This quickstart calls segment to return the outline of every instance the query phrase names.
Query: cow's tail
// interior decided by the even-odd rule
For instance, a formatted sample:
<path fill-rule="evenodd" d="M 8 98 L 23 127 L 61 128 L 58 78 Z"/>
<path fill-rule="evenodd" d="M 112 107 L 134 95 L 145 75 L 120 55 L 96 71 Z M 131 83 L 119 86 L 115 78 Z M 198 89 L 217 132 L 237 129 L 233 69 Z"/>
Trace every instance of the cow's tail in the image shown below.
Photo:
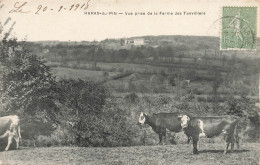
<path fill-rule="evenodd" d="M 239 127 L 238 129 L 239 125 L 239 120 L 237 120 L 236 123 L 234 131 L 234 136 L 236 145 L 239 150 L 239 134 L 238 136 L 239 132 Z"/>

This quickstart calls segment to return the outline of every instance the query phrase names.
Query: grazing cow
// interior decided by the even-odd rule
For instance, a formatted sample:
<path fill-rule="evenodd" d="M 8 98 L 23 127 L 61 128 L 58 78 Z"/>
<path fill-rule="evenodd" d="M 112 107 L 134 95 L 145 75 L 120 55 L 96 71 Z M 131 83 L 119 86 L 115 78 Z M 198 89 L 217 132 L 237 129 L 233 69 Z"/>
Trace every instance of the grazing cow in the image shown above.
<path fill-rule="evenodd" d="M 181 121 L 181 126 L 187 136 L 191 136 L 193 140 L 193 153 L 198 155 L 197 144 L 199 137 L 205 137 L 209 138 L 223 134 L 226 142 L 226 146 L 224 150 L 224 154 L 226 154 L 229 146 L 231 142 L 231 150 L 235 149 L 234 148 L 234 143 L 236 143 L 237 147 L 238 148 L 239 148 L 238 125 L 238 121 L 237 117 L 225 115 L 227 116 L 206 117 L 191 117 L 187 115 L 180 115 L 179 117 Z"/>
<path fill-rule="evenodd" d="M 18 150 L 19 146 L 19 141 L 21 137 L 20 132 L 20 125 L 19 121 L 20 121 L 19 117 L 15 115 L 11 116 L 8 116 L 0 117 L 0 139 L 4 139 L 2 138 L 8 137 L 8 143 L 5 149 L 6 152 L 9 148 L 12 142 L 13 139 L 13 137 L 16 142 L 16 147 Z"/>
<path fill-rule="evenodd" d="M 144 114 L 146 113 L 141 112 L 139 119 L 138 124 L 146 124 L 150 125 L 155 132 L 159 135 L 159 144 L 162 144 L 162 139 L 164 136 L 164 143 L 166 140 L 166 129 L 173 132 L 178 132 L 182 131 L 181 122 L 178 118 L 178 115 L 179 117 L 180 113 L 161 113 L 150 115 Z M 188 144 L 190 140 L 190 139 L 189 135 L 188 138 Z"/>

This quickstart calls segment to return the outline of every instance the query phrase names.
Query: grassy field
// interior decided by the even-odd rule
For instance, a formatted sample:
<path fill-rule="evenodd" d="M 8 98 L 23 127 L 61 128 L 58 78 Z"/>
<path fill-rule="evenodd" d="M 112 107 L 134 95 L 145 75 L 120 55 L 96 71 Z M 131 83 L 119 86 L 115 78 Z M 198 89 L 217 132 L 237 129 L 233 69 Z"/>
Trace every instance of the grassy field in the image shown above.
<path fill-rule="evenodd" d="M 78 78 L 85 80 L 89 80 L 98 81 L 103 79 L 104 78 L 103 73 L 103 71 L 86 70 L 84 69 L 75 69 L 60 67 L 56 67 L 51 69 L 54 74 L 58 79 L 62 78 L 69 79 L 80 79 Z M 109 76 L 114 76 L 120 73 L 116 72 L 108 72 Z"/>
<path fill-rule="evenodd" d="M 149 165 L 166 164 L 193 164 L 197 165 L 212 164 L 216 165 L 220 164 L 233 165 L 233 164 L 240 165 L 259 165 L 259 143 L 243 143 L 240 150 L 235 150 L 223 156 L 223 148 L 224 144 L 208 143 L 200 143 L 199 144 L 200 155 L 192 155 L 192 145 L 190 144 L 167 145 L 163 146 L 144 146 L 128 147 L 106 148 L 94 148 L 64 147 L 36 148 L 22 148 L 19 150 L 14 150 L 6 152 L 0 152 L 0 159 L 3 164 L 20 164 L 24 165 L 31 164 L 81 164 L 91 164 L 95 165 L 106 164 L 111 164 L 115 165 L 124 164 L 145 164 Z"/>

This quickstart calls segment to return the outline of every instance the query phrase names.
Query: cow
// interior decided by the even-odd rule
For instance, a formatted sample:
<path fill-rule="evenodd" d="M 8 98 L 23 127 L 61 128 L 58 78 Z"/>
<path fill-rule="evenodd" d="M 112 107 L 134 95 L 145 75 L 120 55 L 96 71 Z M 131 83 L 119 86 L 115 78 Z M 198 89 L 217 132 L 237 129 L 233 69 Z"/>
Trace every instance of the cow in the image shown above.
<path fill-rule="evenodd" d="M 178 132 L 182 131 L 181 122 L 178 118 L 178 115 L 179 117 L 180 113 L 159 113 L 155 114 L 155 113 L 151 115 L 147 115 L 146 113 L 141 112 L 139 119 L 138 124 L 147 124 L 151 126 L 155 133 L 159 135 L 159 144 L 162 144 L 163 136 L 164 138 L 164 143 L 166 140 L 166 130 L 168 130 L 172 132 Z M 191 138 L 188 135 L 188 140 L 187 142 L 188 144 Z"/>
<path fill-rule="evenodd" d="M 0 139 L 2 139 L 8 137 L 8 142 L 6 147 L 5 150 L 6 151 L 8 150 L 13 140 L 13 138 L 16 142 L 16 147 L 18 150 L 19 146 L 19 142 L 21 137 L 20 130 L 20 120 L 18 116 L 16 115 L 12 115 L 14 116 L 8 116 L 0 117 Z"/>
<path fill-rule="evenodd" d="M 233 116 L 226 115 L 226 116 L 198 117 L 192 117 L 189 115 L 180 115 L 179 118 L 181 122 L 181 126 L 187 136 L 191 136 L 193 141 L 193 152 L 194 154 L 198 154 L 197 143 L 200 137 L 204 137 L 211 138 L 217 136 L 221 134 L 224 135 L 224 138 L 226 142 L 226 145 L 224 150 L 224 154 L 226 154 L 229 146 L 231 143 L 231 150 L 235 149 L 234 148 L 234 146 L 235 142 L 238 149 L 239 149 L 238 125 L 238 118 Z"/>

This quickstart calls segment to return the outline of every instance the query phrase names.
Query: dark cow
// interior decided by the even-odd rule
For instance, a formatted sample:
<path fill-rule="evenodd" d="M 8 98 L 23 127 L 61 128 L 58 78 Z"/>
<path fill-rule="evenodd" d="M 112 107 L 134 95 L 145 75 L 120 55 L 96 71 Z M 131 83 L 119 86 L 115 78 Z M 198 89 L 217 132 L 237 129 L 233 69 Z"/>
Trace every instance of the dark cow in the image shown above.
<path fill-rule="evenodd" d="M 159 113 L 150 115 L 144 114 L 146 113 L 141 112 L 139 119 L 138 124 L 146 124 L 150 125 L 155 132 L 159 135 L 159 144 L 162 144 L 162 140 L 164 136 L 164 143 L 166 140 L 166 129 L 173 132 L 178 132 L 182 131 L 181 122 L 178 117 L 180 116 L 180 113 Z M 188 143 L 190 140 L 190 138 L 188 138 Z"/>
<path fill-rule="evenodd" d="M 13 138 L 16 142 L 16 147 L 18 150 L 19 146 L 19 141 L 21 137 L 20 132 L 20 121 L 18 116 L 14 115 L 12 116 L 8 116 L 0 117 L 0 139 L 2 139 L 6 137 L 8 137 L 8 143 L 5 149 L 6 152 L 9 148 L 13 140 Z"/>
<path fill-rule="evenodd" d="M 234 148 L 234 144 L 236 143 L 238 149 L 239 148 L 238 125 L 238 118 L 237 118 L 233 116 L 228 116 L 204 117 L 191 117 L 188 115 L 180 115 L 181 125 L 184 131 L 187 136 L 191 136 L 193 140 L 193 152 L 194 154 L 198 154 L 197 143 L 199 139 L 199 137 L 205 137 L 209 138 L 223 134 L 226 142 L 226 146 L 224 150 L 224 154 L 226 154 L 229 146 L 231 143 L 231 150 L 235 149 Z"/>

